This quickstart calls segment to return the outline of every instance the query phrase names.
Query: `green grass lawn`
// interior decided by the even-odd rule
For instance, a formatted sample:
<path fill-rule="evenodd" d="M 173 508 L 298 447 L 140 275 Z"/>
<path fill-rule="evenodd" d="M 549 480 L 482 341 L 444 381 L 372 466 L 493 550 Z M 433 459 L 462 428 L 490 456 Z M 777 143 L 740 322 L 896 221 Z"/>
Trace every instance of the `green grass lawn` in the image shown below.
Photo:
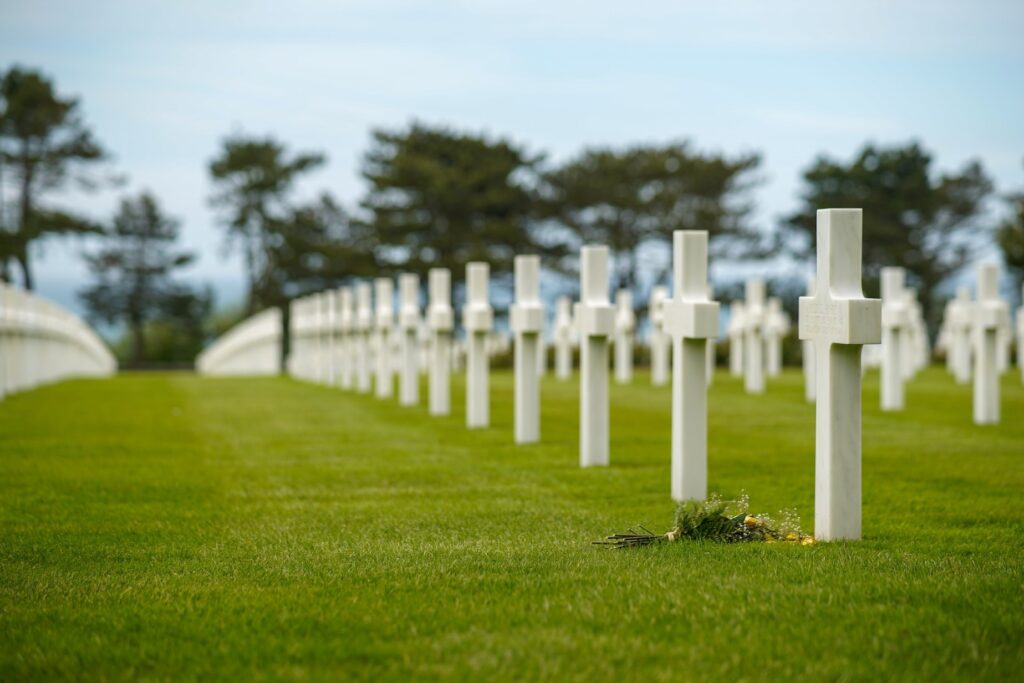
<path fill-rule="evenodd" d="M 203 379 L 186 375 L 153 374 L 63 383 L 0 402 L 0 680 L 335 679 L 609 680 L 890 680 L 921 679 L 1020 680 L 1024 657 L 1024 390 L 1016 372 L 1003 376 L 1003 425 L 984 429 L 970 423 L 970 388 L 956 386 L 944 371 L 932 368 L 909 385 L 906 413 L 880 414 L 876 374 L 867 375 L 864 393 L 864 541 L 810 546 L 682 543 L 629 551 L 610 551 L 589 542 L 639 522 L 661 531 L 673 520 L 669 491 L 670 391 L 651 388 L 644 373 L 629 387 L 612 386 L 611 467 L 582 470 L 577 465 L 577 385 L 544 379 L 542 445 L 512 445 L 512 381 L 508 372 L 492 375 L 492 429 L 464 430 L 461 377 L 456 380 L 453 417 L 430 419 L 425 410 L 284 379 Z M 744 396 L 739 382 L 720 372 L 710 392 L 710 488 L 728 497 L 748 492 L 755 513 L 797 508 L 807 530 L 813 523 L 813 408 L 802 400 L 802 377 L 795 371 L 774 382 L 763 397 Z"/>

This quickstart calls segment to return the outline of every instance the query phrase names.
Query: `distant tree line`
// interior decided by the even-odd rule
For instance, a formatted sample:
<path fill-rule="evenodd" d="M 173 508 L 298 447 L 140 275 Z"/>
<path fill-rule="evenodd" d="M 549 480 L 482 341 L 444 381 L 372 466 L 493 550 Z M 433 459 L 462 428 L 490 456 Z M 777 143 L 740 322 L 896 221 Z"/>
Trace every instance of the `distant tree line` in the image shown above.
<path fill-rule="evenodd" d="M 287 304 L 294 297 L 359 277 L 410 270 L 423 276 L 431 266 L 449 267 L 458 283 L 468 261 L 487 260 L 497 278 L 508 276 L 515 253 L 541 253 L 551 269 L 571 275 L 581 243 L 606 243 L 613 254 L 613 287 L 634 288 L 667 280 L 667 262 L 652 271 L 639 262 L 644 249 L 667 249 L 673 229 L 707 229 L 716 257 L 750 261 L 784 255 L 803 262 L 811 259 L 817 208 L 857 206 L 864 209 L 864 263 L 867 291 L 877 293 L 877 274 L 884 265 L 903 264 L 933 322 L 942 288 L 995 239 L 1018 288 L 1024 276 L 1024 192 L 1005 197 L 1009 216 L 994 226 L 985 209 L 993 188 L 979 161 L 970 161 L 954 173 L 937 173 L 931 155 L 917 143 L 884 147 L 867 144 L 849 162 L 821 156 L 805 169 L 799 208 L 769 231 L 750 224 L 762 158 L 756 153 L 729 155 L 700 151 L 688 140 L 617 148 L 592 147 L 557 165 L 511 140 L 414 122 L 403 128 L 374 130 L 360 169 L 368 189 L 350 211 L 327 191 L 306 202 L 295 198 L 301 178 L 327 162 L 318 150 L 294 152 L 272 136 L 228 135 L 208 165 L 210 200 L 228 248 L 242 255 L 246 279 L 245 313 Z M 38 72 L 15 67 L 0 76 L 0 275 L 11 281 L 16 268 L 25 287 L 32 288 L 31 245 L 53 235 L 92 234 L 100 248 L 85 255 L 94 280 L 80 295 L 93 318 L 127 327 L 126 358 L 140 364 L 153 357 L 156 346 L 166 358 L 191 358 L 209 329 L 211 293 L 185 285 L 174 273 L 190 263 L 194 255 L 176 250 L 179 227 L 149 192 L 125 198 L 111 222 L 95 222 L 60 208 L 51 201 L 73 183 L 90 189 L 106 182 L 97 170 L 107 155 L 82 119 L 78 99 L 59 96 L 50 80 Z"/>

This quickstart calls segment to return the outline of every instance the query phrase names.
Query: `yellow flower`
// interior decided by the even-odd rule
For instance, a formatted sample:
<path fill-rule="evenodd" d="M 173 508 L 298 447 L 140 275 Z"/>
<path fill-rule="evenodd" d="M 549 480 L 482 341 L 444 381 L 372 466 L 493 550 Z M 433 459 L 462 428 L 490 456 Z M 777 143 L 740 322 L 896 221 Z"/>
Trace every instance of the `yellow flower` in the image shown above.
<path fill-rule="evenodd" d="M 794 532 L 789 532 L 786 537 L 787 542 L 788 541 L 795 541 L 799 540 L 797 534 Z"/>
<path fill-rule="evenodd" d="M 811 545 L 815 543 L 815 539 L 813 537 L 809 536 L 804 538 L 801 541 L 801 545 Z"/>
<path fill-rule="evenodd" d="M 744 520 L 744 525 L 751 527 L 757 526 L 759 524 L 759 520 L 755 517 L 747 515 Z"/>

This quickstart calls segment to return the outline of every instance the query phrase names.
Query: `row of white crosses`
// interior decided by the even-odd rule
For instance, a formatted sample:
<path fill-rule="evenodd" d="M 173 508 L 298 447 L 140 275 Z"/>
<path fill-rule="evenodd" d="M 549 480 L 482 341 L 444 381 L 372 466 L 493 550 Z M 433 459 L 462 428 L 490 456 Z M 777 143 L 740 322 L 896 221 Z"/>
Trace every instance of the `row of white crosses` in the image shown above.
<path fill-rule="evenodd" d="M 1009 331 L 1010 325 L 1008 306 L 998 296 L 999 267 L 994 264 L 980 264 L 978 268 L 977 301 L 971 301 L 967 287 L 958 288 L 956 297 L 946 306 L 942 328 L 943 343 L 948 357 L 948 366 L 957 382 L 963 384 L 970 382 L 973 374 L 973 417 L 976 424 L 996 424 L 1000 420 L 999 375 L 1008 368 Z M 905 406 L 905 382 L 930 354 L 927 343 L 921 341 L 925 336 L 916 297 L 906 295 L 904 270 L 898 267 L 882 268 L 883 333 L 881 352 L 881 408 L 887 411 L 902 411 Z"/>
<path fill-rule="evenodd" d="M 817 405 L 815 531 L 820 540 L 860 537 L 860 353 L 862 344 L 878 343 L 881 332 L 880 301 L 863 298 L 860 286 L 861 210 L 825 210 L 818 213 L 818 285 L 812 296 L 800 298 L 800 338 L 814 346 Z M 707 386 L 712 369 L 709 350 L 718 333 L 719 305 L 709 298 L 707 232 L 676 231 L 673 236 L 673 295 L 658 289 L 652 297 L 652 352 L 666 338 L 672 347 L 672 383 L 671 496 L 677 500 L 701 500 L 707 497 Z M 371 310 L 371 292 L 367 283 L 298 300 L 291 306 L 293 347 L 288 370 L 299 377 L 370 391 L 370 365 L 376 369 L 378 396 L 390 396 L 393 324 L 391 280 L 376 280 L 377 307 Z M 554 332 L 556 374 L 562 379 L 571 373 L 572 343 L 577 335 L 581 357 L 579 461 L 582 467 L 609 465 L 609 347 L 613 335 L 624 350 L 635 322 L 621 311 L 630 308 L 625 297 L 618 297 L 619 315 L 609 300 L 609 251 L 605 246 L 584 246 L 580 254 L 580 299 L 571 315 L 567 298 L 558 300 Z M 509 317 L 515 337 L 515 442 L 530 443 L 540 440 L 539 367 L 544 312 L 539 295 L 540 260 L 535 255 L 515 258 L 515 301 Z M 467 298 L 462 321 L 467 333 L 466 427 L 481 428 L 489 425 L 488 340 L 494 321 L 488 295 L 489 273 L 486 263 L 470 263 L 466 269 Z M 450 272 L 433 268 L 429 280 L 429 408 L 432 415 L 449 415 L 453 320 Z M 405 406 L 418 403 L 414 344 L 421 339 L 418 300 L 419 283 L 414 275 L 400 277 L 400 400 Z M 750 282 L 742 316 L 744 368 L 763 388 L 763 364 L 760 355 L 764 345 L 760 336 L 765 325 L 785 335 L 785 321 L 778 321 L 775 306 L 765 307 L 763 281 Z"/>
<path fill-rule="evenodd" d="M 224 375 L 275 375 L 279 372 L 281 353 L 281 311 L 276 307 L 261 312 L 241 322 L 220 337 L 197 357 L 195 365 L 200 374 L 215 376 Z"/>
<path fill-rule="evenodd" d="M 48 384 L 75 377 L 106 377 L 116 372 L 116 360 L 107 347 L 90 327 L 74 314 L 46 299 L 6 284 L 0 283 L 0 397 L 30 390 Z"/>

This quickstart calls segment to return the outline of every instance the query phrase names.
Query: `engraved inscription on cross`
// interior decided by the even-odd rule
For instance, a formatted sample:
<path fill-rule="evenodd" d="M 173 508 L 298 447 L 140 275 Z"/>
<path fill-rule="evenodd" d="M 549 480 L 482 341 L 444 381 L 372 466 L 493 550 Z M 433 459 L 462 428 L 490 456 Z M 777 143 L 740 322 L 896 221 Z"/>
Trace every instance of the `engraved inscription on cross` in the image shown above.
<path fill-rule="evenodd" d="M 862 211 L 858 209 L 826 209 L 817 211 L 817 269 L 815 294 L 799 299 L 799 338 L 814 343 L 816 384 L 815 499 L 815 535 L 819 540 L 858 539 L 861 533 L 861 345 L 881 342 L 881 300 L 864 298 L 861 283 L 862 240 Z"/>

